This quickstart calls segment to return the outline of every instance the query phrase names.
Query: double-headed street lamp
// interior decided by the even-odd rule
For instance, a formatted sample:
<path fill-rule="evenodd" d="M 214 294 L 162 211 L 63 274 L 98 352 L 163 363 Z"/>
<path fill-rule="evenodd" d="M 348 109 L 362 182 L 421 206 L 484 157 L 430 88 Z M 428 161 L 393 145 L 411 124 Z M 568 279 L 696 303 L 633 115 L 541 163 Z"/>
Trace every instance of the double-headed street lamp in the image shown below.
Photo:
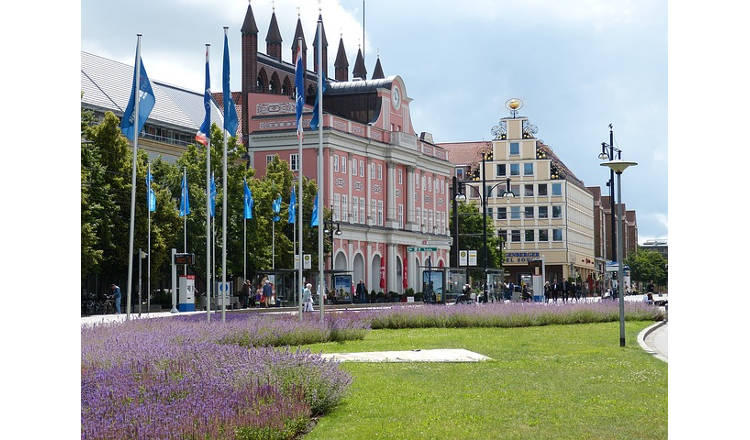
<path fill-rule="evenodd" d="M 615 221 L 615 208 L 614 185 L 614 171 L 610 170 L 610 178 L 607 184 L 610 189 L 611 226 L 612 244 L 613 250 L 612 254 L 614 259 L 618 258 L 617 256 L 617 242 L 615 228 L 616 230 Z M 615 147 L 613 141 L 613 126 L 610 122 L 609 127 L 610 131 L 609 136 L 609 144 L 603 142 L 601 143 L 602 151 L 597 157 L 601 160 L 615 161 L 614 155 L 617 151 L 617 159 L 621 160 L 621 150 Z"/>
<path fill-rule="evenodd" d="M 618 272 L 618 281 L 617 285 L 619 301 L 620 329 L 620 346 L 625 347 L 624 305 L 623 261 L 624 238 L 622 232 L 624 222 L 623 213 L 623 205 L 621 197 L 621 175 L 624 170 L 630 166 L 634 166 L 638 163 L 619 160 L 612 160 L 607 162 L 602 163 L 601 166 L 606 166 L 610 168 L 613 173 L 617 174 L 618 212 L 619 221 L 618 222 L 618 229 L 617 233 L 620 240 L 619 246 L 617 248 Z"/>
<path fill-rule="evenodd" d="M 330 238 L 331 247 L 330 258 L 330 267 L 331 275 L 332 279 L 331 286 L 333 286 L 334 248 L 334 235 L 338 236 L 342 235 L 342 231 L 340 229 L 340 222 L 336 222 L 331 220 L 324 220 L 324 234 L 327 234 Z"/>

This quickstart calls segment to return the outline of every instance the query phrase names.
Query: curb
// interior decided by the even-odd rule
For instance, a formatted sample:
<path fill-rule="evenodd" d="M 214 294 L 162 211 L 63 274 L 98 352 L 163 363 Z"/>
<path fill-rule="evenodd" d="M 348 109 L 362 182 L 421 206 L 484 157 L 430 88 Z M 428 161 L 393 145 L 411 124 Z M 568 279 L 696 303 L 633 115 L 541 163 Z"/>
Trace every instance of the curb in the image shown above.
<path fill-rule="evenodd" d="M 637 339 L 638 343 L 643 350 L 648 353 L 652 355 L 656 358 L 668 364 L 668 359 L 658 352 L 654 350 L 646 344 L 645 339 L 648 335 L 654 331 L 662 326 L 667 324 L 667 320 L 664 320 L 659 322 L 655 323 L 648 327 L 644 329 L 638 334 Z"/>

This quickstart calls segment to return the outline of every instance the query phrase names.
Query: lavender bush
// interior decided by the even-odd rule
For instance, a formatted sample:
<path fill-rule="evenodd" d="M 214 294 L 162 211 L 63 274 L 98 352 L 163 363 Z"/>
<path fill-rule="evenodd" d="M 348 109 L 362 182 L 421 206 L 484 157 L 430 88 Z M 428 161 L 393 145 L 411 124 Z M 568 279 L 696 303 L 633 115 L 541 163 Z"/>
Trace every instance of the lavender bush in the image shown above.
<path fill-rule="evenodd" d="M 362 313 L 361 317 L 369 322 L 372 329 L 390 329 L 440 327 L 456 328 L 461 327 L 519 327 L 558 324 L 570 324 L 615 321 L 619 320 L 619 309 L 616 302 L 608 302 L 564 304 L 562 305 L 533 303 L 496 303 L 477 305 L 472 304 L 451 306 L 429 305 L 419 307 L 407 306 L 384 310 L 375 310 Z M 659 308 L 641 303 L 625 303 L 625 320 L 662 320 L 662 313 Z"/>
<path fill-rule="evenodd" d="M 308 424 L 310 416 L 325 413 L 340 401 L 352 378 L 336 365 L 306 351 L 273 348 L 260 345 L 298 344 L 300 340 L 317 342 L 345 337 L 362 337 L 368 326 L 353 317 L 342 317 L 322 326 L 311 319 L 300 323 L 293 319 L 248 318 L 228 315 L 228 323 L 215 320 L 210 324 L 195 318 L 173 318 L 130 321 L 123 324 L 103 325 L 82 329 L 81 397 L 82 401 L 82 439 L 198 439 L 285 439 L 294 437 Z"/>

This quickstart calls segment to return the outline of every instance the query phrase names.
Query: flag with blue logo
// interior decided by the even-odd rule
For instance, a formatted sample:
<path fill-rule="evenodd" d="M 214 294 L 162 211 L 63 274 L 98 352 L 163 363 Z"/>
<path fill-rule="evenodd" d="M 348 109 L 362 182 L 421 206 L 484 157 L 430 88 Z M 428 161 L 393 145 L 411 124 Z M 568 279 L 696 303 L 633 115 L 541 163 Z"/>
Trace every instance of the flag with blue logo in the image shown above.
<path fill-rule="evenodd" d="M 280 216 L 278 214 L 280 213 L 282 200 L 281 195 L 279 195 L 278 198 L 272 201 L 272 209 L 274 214 L 273 221 L 276 222 L 280 220 Z"/>
<path fill-rule="evenodd" d="M 187 178 L 185 174 L 182 179 L 181 190 L 181 198 L 179 212 L 179 216 L 182 217 L 189 215 L 191 211 L 190 212 L 189 195 L 188 191 Z"/>
<path fill-rule="evenodd" d="M 296 104 L 296 117 L 297 135 L 300 140 L 303 139 L 302 116 L 305 101 L 304 78 L 304 71 L 302 55 L 302 45 L 298 43 L 298 49 L 295 62 L 295 82 Z"/>
<path fill-rule="evenodd" d="M 135 126 L 135 117 L 134 113 L 136 90 L 136 70 L 138 63 L 138 52 L 136 55 L 136 64 L 134 67 L 133 79 L 129 101 L 125 110 L 120 124 L 121 130 L 126 137 L 132 141 L 135 139 L 135 134 L 141 132 L 145 123 L 155 104 L 155 97 L 142 60 L 140 60 L 140 73 L 138 98 L 139 100 L 138 119 L 137 130 Z"/>
<path fill-rule="evenodd" d="M 147 200 L 148 208 L 150 212 L 156 212 L 156 198 L 154 190 L 150 187 L 153 181 L 153 177 L 148 169 L 146 179 L 147 196 Z"/>
<path fill-rule="evenodd" d="M 296 213 L 296 196 L 295 187 L 293 186 L 292 188 L 289 205 L 288 214 L 288 223 L 295 223 Z"/>
<path fill-rule="evenodd" d="M 234 136 L 236 133 L 238 125 L 238 116 L 236 111 L 235 104 L 231 96 L 230 81 L 230 67 L 228 39 L 225 31 L 223 59 L 223 71 L 222 86 L 224 114 L 224 129 L 228 131 L 230 136 Z"/>
<path fill-rule="evenodd" d="M 244 219 L 252 219 L 252 209 L 254 202 L 253 198 L 252 193 L 247 184 L 246 180 L 243 179 L 244 187 Z"/>
<path fill-rule="evenodd" d="M 319 107 L 319 99 L 321 99 L 320 94 L 316 93 L 316 97 L 313 110 L 313 116 L 310 122 L 310 126 L 311 130 L 317 130 L 321 119 L 318 109 Z M 324 95 L 327 89 L 327 81 L 324 80 L 322 84 L 323 93 Z"/>
<path fill-rule="evenodd" d="M 205 77 L 204 98 L 204 103 L 205 115 L 204 120 L 195 137 L 196 141 L 202 145 L 207 146 L 209 141 L 211 122 L 211 102 L 210 79 L 209 69 L 208 46 L 206 50 Z"/>
<path fill-rule="evenodd" d="M 213 218 L 215 217 L 215 210 L 216 196 L 217 192 L 213 173 L 211 174 L 210 189 L 210 217 Z"/>
<path fill-rule="evenodd" d="M 319 226 L 319 217 L 318 196 L 316 193 L 316 195 L 313 208 L 311 221 L 310 225 L 311 227 L 318 226 Z"/>

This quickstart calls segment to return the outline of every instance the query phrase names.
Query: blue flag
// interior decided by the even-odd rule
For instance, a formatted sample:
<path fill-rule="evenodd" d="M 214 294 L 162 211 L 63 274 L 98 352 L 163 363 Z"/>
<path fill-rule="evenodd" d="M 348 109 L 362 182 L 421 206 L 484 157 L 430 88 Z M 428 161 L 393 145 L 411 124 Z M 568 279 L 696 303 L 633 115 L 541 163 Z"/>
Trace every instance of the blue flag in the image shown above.
<path fill-rule="evenodd" d="M 280 216 L 277 215 L 280 213 L 282 200 L 281 195 L 279 195 L 278 198 L 272 201 L 272 209 L 274 214 L 273 221 L 276 222 L 280 220 Z"/>
<path fill-rule="evenodd" d="M 252 209 L 254 202 L 251 190 L 249 188 L 246 181 L 243 178 L 244 188 L 244 219 L 252 219 Z"/>
<path fill-rule="evenodd" d="M 222 86 L 224 115 L 224 129 L 228 131 L 230 136 L 234 136 L 236 133 L 238 125 L 238 117 L 234 102 L 231 96 L 230 81 L 230 66 L 228 40 L 226 33 L 225 32 L 223 59 L 223 76 Z"/>
<path fill-rule="evenodd" d="M 319 125 L 320 117 L 318 110 L 320 96 L 316 92 L 316 97 L 313 112 L 313 116 L 311 120 L 310 125 L 311 130 L 317 130 Z M 322 84 L 323 94 L 325 94 L 327 87 L 327 81 L 324 80 Z"/>
<path fill-rule="evenodd" d="M 210 217 L 213 218 L 215 217 L 215 212 L 216 194 L 217 194 L 215 182 L 213 173 L 211 174 L 210 189 Z"/>
<path fill-rule="evenodd" d="M 207 146 L 209 141 L 211 124 L 211 102 L 210 79 L 209 69 L 208 48 L 206 48 L 205 80 L 204 97 L 204 101 L 205 115 L 204 120 L 195 137 L 196 141 L 205 146 Z"/>
<path fill-rule="evenodd" d="M 182 180 L 181 189 L 181 198 L 179 212 L 180 218 L 190 214 L 189 194 L 188 190 L 187 179 L 186 175 L 184 175 Z"/>
<path fill-rule="evenodd" d="M 319 213 L 318 204 L 318 196 L 316 193 L 316 195 L 313 208 L 311 221 L 310 225 L 311 227 L 318 226 L 319 226 L 319 216 L 318 211 Z"/>
<path fill-rule="evenodd" d="M 139 97 L 138 121 L 137 132 L 135 126 L 135 117 L 134 113 L 136 84 L 136 66 L 134 67 L 133 79 L 130 96 L 128 103 L 120 123 L 121 130 L 126 137 L 132 141 L 135 139 L 135 134 L 141 132 L 146 121 L 155 104 L 155 97 L 142 60 L 141 58 L 140 67 L 140 77 L 138 99 Z M 136 54 L 136 64 L 138 64 L 138 54 Z"/>
<path fill-rule="evenodd" d="M 147 198 L 147 202 L 148 208 L 150 212 L 156 212 L 156 198 L 155 193 L 151 187 L 153 180 L 152 176 L 149 169 L 146 178 Z"/>
<path fill-rule="evenodd" d="M 293 185 L 290 199 L 288 213 L 288 223 L 295 223 L 296 213 L 296 195 L 295 188 Z"/>
<path fill-rule="evenodd" d="M 302 56 L 302 45 L 298 43 L 298 50 L 295 62 L 295 82 L 296 104 L 296 117 L 297 135 L 300 140 L 303 138 L 302 117 L 305 99 L 304 80 L 304 70 Z"/>

